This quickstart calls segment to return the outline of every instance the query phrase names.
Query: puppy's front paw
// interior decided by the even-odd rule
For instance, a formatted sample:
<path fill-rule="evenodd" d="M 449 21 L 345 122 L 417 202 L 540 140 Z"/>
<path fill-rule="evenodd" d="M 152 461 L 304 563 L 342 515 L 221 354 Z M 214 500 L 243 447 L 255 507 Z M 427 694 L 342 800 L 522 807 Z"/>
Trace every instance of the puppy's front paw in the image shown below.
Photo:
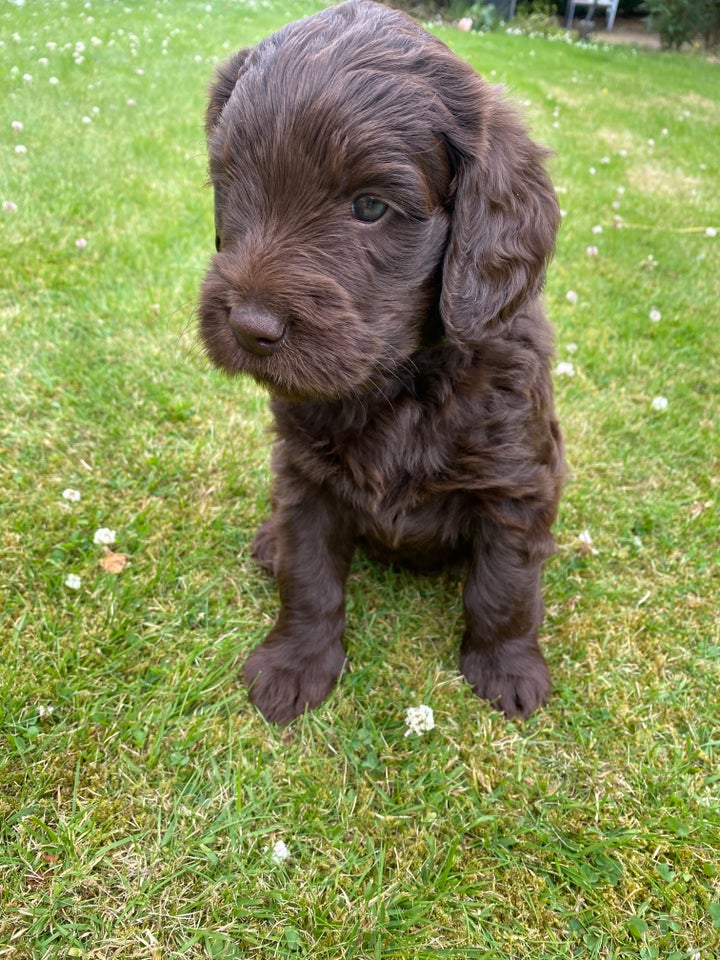
<path fill-rule="evenodd" d="M 479 649 L 463 644 L 460 657 L 460 668 L 476 695 L 488 701 L 508 718 L 519 716 L 526 718 L 538 707 L 547 702 L 551 689 L 551 680 L 547 665 L 540 650 L 535 641 L 510 641 L 495 648 Z"/>
<path fill-rule="evenodd" d="M 345 654 L 341 641 L 325 647 L 319 655 L 298 655 L 298 642 L 294 639 L 272 634 L 251 653 L 243 667 L 244 678 L 250 689 L 250 698 L 268 721 L 287 724 L 306 710 L 315 708 L 325 700 L 341 673 L 345 660 Z"/>

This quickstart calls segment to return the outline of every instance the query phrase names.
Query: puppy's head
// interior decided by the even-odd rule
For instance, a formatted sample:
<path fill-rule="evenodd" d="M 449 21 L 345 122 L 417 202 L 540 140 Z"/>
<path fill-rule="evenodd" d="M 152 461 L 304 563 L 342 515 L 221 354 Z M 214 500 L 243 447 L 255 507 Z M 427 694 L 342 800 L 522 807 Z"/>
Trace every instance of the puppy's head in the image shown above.
<path fill-rule="evenodd" d="M 543 152 L 529 140 L 513 114 L 465 63 L 404 15 L 369 2 L 353 0 L 286 27 L 251 50 L 241 51 L 220 67 L 211 91 L 206 117 L 211 182 L 215 191 L 216 253 L 201 289 L 200 331 L 210 359 L 229 373 L 247 372 L 279 394 L 295 398 L 336 398 L 359 395 L 398 374 L 418 347 L 446 336 L 463 347 L 473 344 L 538 293 L 554 240 L 558 207 L 542 166 Z"/>

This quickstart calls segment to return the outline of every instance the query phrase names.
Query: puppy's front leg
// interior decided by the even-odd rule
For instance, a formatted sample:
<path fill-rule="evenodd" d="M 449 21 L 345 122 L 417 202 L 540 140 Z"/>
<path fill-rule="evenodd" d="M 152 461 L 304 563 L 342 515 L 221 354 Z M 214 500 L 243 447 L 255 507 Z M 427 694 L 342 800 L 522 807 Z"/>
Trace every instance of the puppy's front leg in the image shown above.
<path fill-rule="evenodd" d="M 316 490 L 307 490 L 302 498 L 293 498 L 293 505 L 277 506 L 270 522 L 274 539 L 274 564 L 282 606 L 275 626 L 263 643 L 252 652 L 243 668 L 244 677 L 250 688 L 251 699 L 268 720 L 287 724 L 306 709 L 315 708 L 326 698 L 341 673 L 345 659 L 342 639 L 345 621 L 344 587 L 354 547 L 354 531 L 346 510 Z"/>
<path fill-rule="evenodd" d="M 550 674 L 537 642 L 537 634 L 543 611 L 540 578 L 543 557 L 531 557 L 525 545 L 512 542 L 516 538 L 495 527 L 485 531 L 486 535 L 481 542 L 476 543 L 464 592 L 466 627 L 461 647 L 460 668 L 477 695 L 489 701 L 508 717 L 529 715 L 548 698 L 551 689 Z M 549 545 L 553 542 L 548 532 L 547 539 Z"/>

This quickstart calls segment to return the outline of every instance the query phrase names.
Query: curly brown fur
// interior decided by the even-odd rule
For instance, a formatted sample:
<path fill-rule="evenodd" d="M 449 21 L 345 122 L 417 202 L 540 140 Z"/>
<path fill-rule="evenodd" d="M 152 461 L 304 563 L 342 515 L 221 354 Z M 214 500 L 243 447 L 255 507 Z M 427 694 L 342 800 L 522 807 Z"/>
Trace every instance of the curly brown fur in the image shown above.
<path fill-rule="evenodd" d="M 548 698 L 551 680 L 536 637 L 542 617 L 541 566 L 554 549 L 552 532 L 563 472 L 562 443 L 554 413 L 550 372 L 553 339 L 539 299 L 560 216 L 545 166 L 546 151 L 530 140 L 514 110 L 467 65 L 405 15 L 364 0 L 354 0 L 285 27 L 253 49 L 241 51 L 220 67 L 210 93 L 206 120 L 218 248 L 201 289 L 200 332 L 211 361 L 230 374 L 247 373 L 270 389 L 276 432 L 272 513 L 254 540 L 253 555 L 277 580 L 282 605 L 275 627 L 244 664 L 252 699 L 267 718 L 284 723 L 324 700 L 344 667 L 344 586 L 355 546 L 364 543 L 376 556 L 425 568 L 460 562 L 466 571 L 460 668 L 476 693 L 509 715 L 527 715 Z"/>

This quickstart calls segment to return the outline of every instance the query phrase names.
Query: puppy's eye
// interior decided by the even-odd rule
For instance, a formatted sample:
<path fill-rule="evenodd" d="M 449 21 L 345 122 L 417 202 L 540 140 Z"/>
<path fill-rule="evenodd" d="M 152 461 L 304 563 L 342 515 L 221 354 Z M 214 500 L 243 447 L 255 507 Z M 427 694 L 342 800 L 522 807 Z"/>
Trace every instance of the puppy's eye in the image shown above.
<path fill-rule="evenodd" d="M 388 209 L 388 204 L 375 197 L 369 196 L 360 196 L 352 204 L 352 212 L 355 218 L 360 221 L 366 223 L 372 223 L 377 221 L 385 214 Z"/>

